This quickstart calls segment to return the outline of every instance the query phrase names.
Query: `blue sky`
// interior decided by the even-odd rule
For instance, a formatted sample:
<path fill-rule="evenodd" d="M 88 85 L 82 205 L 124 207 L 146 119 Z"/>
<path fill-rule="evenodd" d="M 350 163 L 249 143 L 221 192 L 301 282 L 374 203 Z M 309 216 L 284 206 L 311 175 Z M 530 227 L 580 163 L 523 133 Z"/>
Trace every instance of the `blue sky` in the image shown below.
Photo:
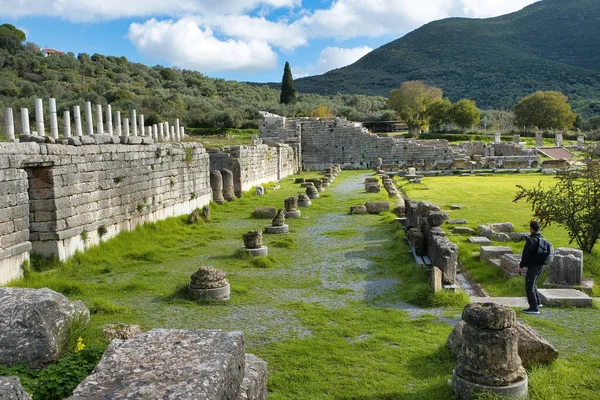
<path fill-rule="evenodd" d="M 126 56 L 129 60 L 151 65 L 175 66 L 200 71 L 211 77 L 256 82 L 281 81 L 283 66 L 289 60 L 295 78 L 318 74 L 350 64 L 374 49 L 397 38 L 431 21 L 449 17 L 487 18 L 519 10 L 537 0 L 227 0 L 0 0 L 0 21 L 10 23 L 25 31 L 29 40 L 43 48 L 48 47 L 67 52 Z"/>

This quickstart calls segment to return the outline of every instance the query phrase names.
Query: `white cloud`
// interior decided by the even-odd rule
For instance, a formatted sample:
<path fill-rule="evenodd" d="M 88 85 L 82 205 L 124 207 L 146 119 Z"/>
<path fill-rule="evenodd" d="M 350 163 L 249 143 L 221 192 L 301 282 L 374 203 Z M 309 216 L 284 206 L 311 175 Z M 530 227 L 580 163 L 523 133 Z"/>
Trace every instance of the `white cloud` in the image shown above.
<path fill-rule="evenodd" d="M 261 7 L 273 8 L 296 7 L 300 5 L 301 0 L 173 0 L 169 1 L 159 0 L 54 0 L 18 0 L 15 5 L 15 0 L 0 0 L 0 16 L 15 18 L 30 16 L 52 16 L 75 22 L 95 22 L 123 18 L 155 16 L 181 16 L 192 13 L 200 13 L 204 15 L 235 14 L 243 13 Z"/>
<path fill-rule="evenodd" d="M 228 71 L 255 72 L 275 68 L 277 63 L 277 56 L 271 47 L 263 40 L 220 40 L 214 36 L 213 31 L 209 28 L 201 29 L 193 18 L 183 18 L 175 22 L 170 20 L 164 21 L 159 21 L 152 19 L 142 24 L 131 24 L 128 35 L 129 39 L 140 52 L 150 59 L 157 60 L 167 60 L 172 64 L 185 68 L 198 70 L 203 72 Z"/>
<path fill-rule="evenodd" d="M 538 0 L 386 0 L 339 0 L 334 2 L 330 8 L 318 10 L 300 19 L 297 23 L 303 26 L 312 38 L 333 37 L 340 39 L 346 39 L 356 37 L 376 37 L 384 35 L 400 35 L 412 30 L 428 22 L 448 17 L 486 17 L 495 16 L 521 9 L 525 6 L 533 3 Z"/>
<path fill-rule="evenodd" d="M 369 48 L 371 47 L 364 46 L 360 47 L 350 48 L 328 47 L 322 50 L 316 65 L 305 68 L 294 68 L 293 73 L 294 77 L 299 77 L 322 74 L 328 71 L 350 65 L 374 49 Z"/>
<path fill-rule="evenodd" d="M 227 15 L 210 18 L 197 19 L 200 24 L 212 28 L 229 37 L 244 40 L 260 40 L 268 43 L 283 50 L 289 51 L 299 46 L 307 45 L 307 39 L 303 29 L 296 25 L 283 22 L 271 22 L 263 17 L 255 18 L 244 15 Z"/>

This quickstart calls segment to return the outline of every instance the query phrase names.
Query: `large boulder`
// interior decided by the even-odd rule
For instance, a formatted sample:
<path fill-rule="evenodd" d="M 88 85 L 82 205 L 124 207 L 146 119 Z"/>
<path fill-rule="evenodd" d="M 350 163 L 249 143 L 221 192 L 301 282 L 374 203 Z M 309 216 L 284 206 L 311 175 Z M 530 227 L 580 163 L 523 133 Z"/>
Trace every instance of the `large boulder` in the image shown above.
<path fill-rule="evenodd" d="M 89 320 L 89 311 L 81 301 L 71 301 L 61 294 L 47 288 L 39 289 L 11 288 L 1 287 L 0 292 L 0 354 L 0 364 L 8 366 L 24 364 L 32 368 L 40 368 L 57 360 L 70 328 L 74 322 L 87 324 Z"/>
<path fill-rule="evenodd" d="M 112 341 L 93 373 L 80 383 L 69 399 L 80 400 L 96 398 L 128 399 L 237 399 L 244 374 L 245 360 L 242 332 L 225 332 L 218 330 L 177 330 L 155 329 L 124 341 L 117 339 Z"/>
<path fill-rule="evenodd" d="M 21 385 L 19 377 L 13 376 L 0 376 L 0 400 L 33 400 L 30 394 L 25 391 Z"/>
<path fill-rule="evenodd" d="M 521 321 L 517 321 L 515 327 L 517 331 L 518 341 L 518 354 L 523 364 L 528 365 L 532 363 L 550 364 L 558 358 L 558 351 L 548 342 L 544 339 L 532 328 Z M 464 342 L 463 329 L 465 325 L 465 321 L 461 321 L 454 327 L 447 340 L 447 346 L 456 356 L 460 353 Z"/>

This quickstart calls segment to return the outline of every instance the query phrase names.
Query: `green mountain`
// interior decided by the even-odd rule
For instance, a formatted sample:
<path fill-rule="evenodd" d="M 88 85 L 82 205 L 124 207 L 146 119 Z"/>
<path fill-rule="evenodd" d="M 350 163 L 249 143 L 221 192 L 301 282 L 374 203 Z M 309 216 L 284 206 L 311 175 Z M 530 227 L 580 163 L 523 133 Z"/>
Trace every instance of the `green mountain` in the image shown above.
<path fill-rule="evenodd" d="M 422 80 L 444 89 L 444 95 L 454 101 L 464 98 L 474 99 L 480 108 L 511 108 L 520 98 L 538 90 L 558 90 L 566 94 L 575 110 L 584 115 L 600 114 L 600 0 L 543 0 L 514 13 L 494 18 L 484 19 L 450 18 L 430 23 L 371 52 L 353 64 L 321 75 L 299 79 L 294 82 L 297 91 L 325 94 L 358 93 L 387 96 L 405 80 Z"/>

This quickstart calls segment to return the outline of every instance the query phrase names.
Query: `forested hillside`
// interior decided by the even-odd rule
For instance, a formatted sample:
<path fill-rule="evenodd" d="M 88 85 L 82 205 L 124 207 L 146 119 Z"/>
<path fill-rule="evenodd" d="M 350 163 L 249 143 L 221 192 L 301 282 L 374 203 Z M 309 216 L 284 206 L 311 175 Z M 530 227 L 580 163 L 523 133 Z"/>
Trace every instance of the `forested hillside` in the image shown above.
<path fill-rule="evenodd" d="M 159 66 L 149 67 L 142 64 L 130 62 L 124 57 L 67 53 L 63 55 L 53 54 L 45 58 L 37 45 L 25 42 L 25 34 L 12 26 L 5 24 L 0 27 L 0 108 L 10 106 L 17 110 L 22 107 L 33 108 L 35 98 L 56 97 L 60 113 L 88 100 L 96 104 L 112 104 L 113 110 L 127 111 L 134 108 L 146 116 L 147 125 L 167 119 L 181 118 L 186 126 L 197 127 L 257 127 L 258 111 L 262 110 L 288 116 L 319 116 L 336 115 L 359 121 L 363 120 L 394 119 L 396 114 L 386 110 L 386 98 L 361 95 L 347 95 L 323 96 L 312 94 L 300 94 L 295 105 L 279 105 L 280 90 L 262 86 L 210 78 L 194 71 Z"/>
<path fill-rule="evenodd" d="M 452 18 L 433 22 L 371 52 L 352 65 L 318 76 L 299 79 L 294 82 L 298 91 L 328 94 L 342 92 L 387 96 L 404 81 L 423 80 L 444 90 L 444 94 L 454 101 L 463 98 L 474 99 L 480 108 L 512 108 L 520 98 L 539 90 L 557 90 L 567 95 L 574 111 L 586 118 L 600 113 L 600 0 L 543 0 L 514 13 L 495 18 L 485 19 Z"/>

